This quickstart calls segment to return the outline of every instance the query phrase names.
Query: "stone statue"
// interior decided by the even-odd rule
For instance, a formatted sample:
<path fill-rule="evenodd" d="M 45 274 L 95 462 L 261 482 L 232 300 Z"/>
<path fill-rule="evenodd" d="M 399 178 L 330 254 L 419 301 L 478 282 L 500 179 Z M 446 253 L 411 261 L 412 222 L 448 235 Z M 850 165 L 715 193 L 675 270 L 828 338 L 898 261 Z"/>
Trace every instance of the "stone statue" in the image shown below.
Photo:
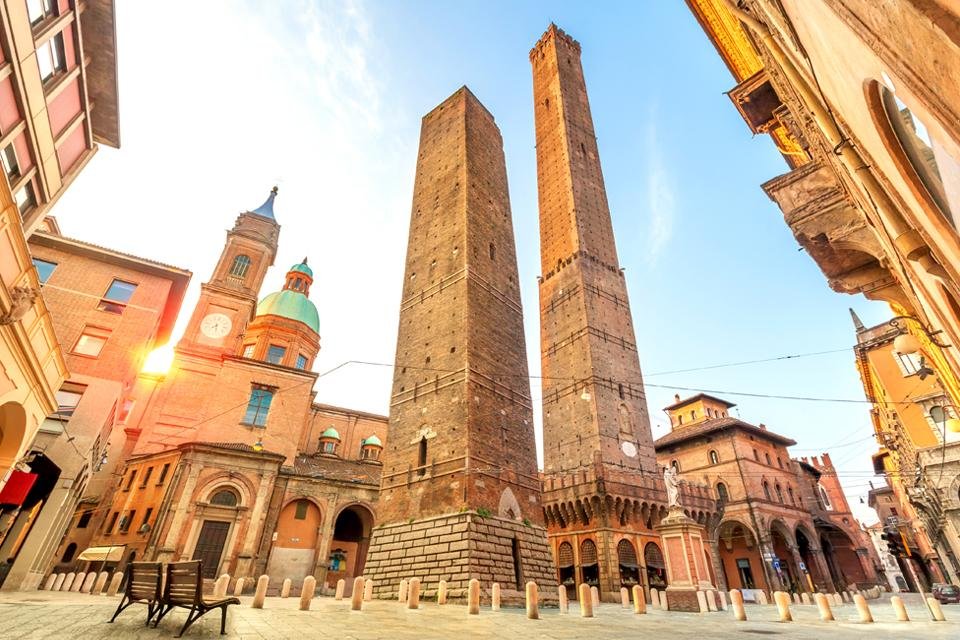
<path fill-rule="evenodd" d="M 5 314 L 0 314 L 0 325 L 10 325 L 20 320 L 33 305 L 40 292 L 28 286 L 18 286 L 10 289 L 11 305 L 10 310 Z"/>
<path fill-rule="evenodd" d="M 676 470 L 671 466 L 666 466 L 664 472 L 664 480 L 666 488 L 668 508 L 681 507 L 679 486 L 681 481 L 678 477 Z"/>

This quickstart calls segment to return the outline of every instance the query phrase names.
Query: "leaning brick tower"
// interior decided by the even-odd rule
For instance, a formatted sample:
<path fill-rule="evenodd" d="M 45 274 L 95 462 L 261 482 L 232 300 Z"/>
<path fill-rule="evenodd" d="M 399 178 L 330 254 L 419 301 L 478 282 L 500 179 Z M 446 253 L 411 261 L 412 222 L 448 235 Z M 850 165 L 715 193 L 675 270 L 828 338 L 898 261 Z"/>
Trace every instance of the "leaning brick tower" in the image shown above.
<path fill-rule="evenodd" d="M 534 580 L 544 589 L 556 583 L 543 520 L 515 248 L 501 135 L 492 116 L 465 86 L 423 117 L 413 199 L 387 439 L 377 516 L 365 573 L 374 580 L 376 597 L 393 597 L 400 579 L 418 577 L 430 593 L 443 578 L 453 598 L 464 593 L 470 578 L 478 578 L 486 589 L 493 581 L 501 584 L 505 598 L 520 597 L 525 581 Z"/>

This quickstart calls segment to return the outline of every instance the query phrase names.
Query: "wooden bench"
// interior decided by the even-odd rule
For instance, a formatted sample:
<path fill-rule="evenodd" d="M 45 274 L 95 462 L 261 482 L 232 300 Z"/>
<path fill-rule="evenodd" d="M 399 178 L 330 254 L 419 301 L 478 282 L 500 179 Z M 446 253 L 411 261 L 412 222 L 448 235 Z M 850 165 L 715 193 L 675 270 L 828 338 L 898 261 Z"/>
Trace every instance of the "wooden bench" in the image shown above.
<path fill-rule="evenodd" d="M 109 621 L 111 624 L 123 610 L 135 603 L 146 604 L 148 608 L 148 616 L 145 624 L 149 625 L 150 620 L 160 608 L 162 568 L 161 563 L 149 562 L 130 562 L 125 569 L 125 589 L 119 606 L 115 613 Z"/>
<path fill-rule="evenodd" d="M 221 609 L 221 635 L 225 634 L 225 626 L 228 606 L 241 603 L 236 597 L 212 599 L 203 598 L 203 583 L 202 570 L 200 561 L 188 561 L 167 564 L 166 580 L 156 619 L 154 623 L 155 628 L 166 614 L 175 607 L 189 609 L 188 618 L 176 637 L 181 637 L 192 624 L 207 612 L 217 608 Z"/>

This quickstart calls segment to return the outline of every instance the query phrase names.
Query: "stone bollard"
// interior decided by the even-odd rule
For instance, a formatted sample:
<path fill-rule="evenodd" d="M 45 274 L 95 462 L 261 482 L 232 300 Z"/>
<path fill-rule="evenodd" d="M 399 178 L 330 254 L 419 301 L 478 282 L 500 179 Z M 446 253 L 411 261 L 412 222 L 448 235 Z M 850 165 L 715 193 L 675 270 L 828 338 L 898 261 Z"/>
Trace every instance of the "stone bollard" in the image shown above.
<path fill-rule="evenodd" d="M 299 607 L 300 610 L 305 611 L 310 609 L 312 599 L 313 599 L 316 587 L 316 580 L 314 576 L 307 576 L 304 580 L 301 591 Z"/>
<path fill-rule="evenodd" d="M 810 597 L 808 593 L 807 592 L 803 592 L 800 596 L 801 604 L 806 605 L 810 605 L 811 603 Z"/>
<path fill-rule="evenodd" d="M 221 598 L 225 597 L 229 584 L 230 578 L 229 574 L 225 573 L 219 576 L 214 586 L 213 597 L 217 598 Z"/>
<path fill-rule="evenodd" d="M 236 598 L 242 594 L 245 584 L 245 578 L 241 577 L 237 579 L 234 588 L 233 594 Z"/>
<path fill-rule="evenodd" d="M 288 598 L 292 587 L 292 581 L 290 578 L 286 578 L 283 582 L 281 587 L 280 598 Z"/>
<path fill-rule="evenodd" d="M 109 573 L 105 571 L 101 571 L 98 575 L 95 583 L 91 592 L 94 595 L 98 595 L 102 594 L 109 578 Z"/>
<path fill-rule="evenodd" d="M 364 584 L 363 599 L 368 602 L 373 600 L 373 595 L 374 581 L 371 579 L 365 579 Z"/>
<path fill-rule="evenodd" d="M 735 620 L 740 621 L 746 621 L 747 619 L 742 595 L 740 591 L 732 588 L 729 593 Z"/>
<path fill-rule="evenodd" d="M 935 598 L 927 596 L 926 601 L 933 621 L 938 622 L 942 622 L 946 620 L 940 602 Z"/>
<path fill-rule="evenodd" d="M 80 572 L 75 575 L 75 578 L 71 586 L 70 591 L 74 592 L 78 592 L 81 588 L 86 576 L 86 572 Z"/>
<path fill-rule="evenodd" d="M 873 618 L 865 598 L 859 593 L 858 593 L 852 597 L 857 608 L 861 623 L 873 623 Z"/>
<path fill-rule="evenodd" d="M 419 608 L 420 594 L 420 579 L 415 577 L 410 579 L 408 583 L 407 608 L 415 610 Z"/>
<path fill-rule="evenodd" d="M 351 597 L 351 611 L 361 611 L 364 598 L 365 579 L 361 576 L 359 576 L 354 579 L 353 589 Z M 417 607 L 419 602 L 419 579 L 417 582 Z M 407 605 L 411 608 L 417 608 L 411 605 Z M 412 603 L 413 598 L 411 598 Z"/>
<path fill-rule="evenodd" d="M 480 583 L 478 579 L 474 578 L 469 581 L 468 586 L 468 615 L 478 615 L 480 611 Z"/>
<path fill-rule="evenodd" d="M 342 578 L 337 581 L 335 595 L 334 599 L 337 601 L 343 600 L 345 589 L 346 583 L 345 579 Z"/>
<path fill-rule="evenodd" d="M 724 591 L 719 591 L 718 593 L 720 601 L 719 609 L 723 611 L 726 611 L 728 607 L 727 599 L 727 595 Z"/>
<path fill-rule="evenodd" d="M 95 582 L 98 576 L 99 575 L 95 572 L 92 571 L 87 573 L 85 579 L 82 584 L 80 591 L 82 593 L 89 594 L 92 590 Z"/>
<path fill-rule="evenodd" d="M 599 591 L 596 586 L 591 586 L 590 591 L 591 601 L 594 607 L 596 607 L 600 605 Z"/>
<path fill-rule="evenodd" d="M 909 622 L 909 617 L 902 599 L 898 596 L 891 596 L 890 601 L 895 613 L 897 621 Z"/>
<path fill-rule="evenodd" d="M 593 617 L 593 603 L 590 586 L 585 583 L 581 583 L 579 587 L 579 600 L 581 615 L 581 617 Z"/>
<path fill-rule="evenodd" d="M 59 574 L 51 573 L 40 590 L 45 590 L 50 591 L 56 579 Z"/>
<path fill-rule="evenodd" d="M 659 593 L 657 589 L 651 587 L 650 591 L 651 601 L 651 605 L 654 609 L 658 609 L 661 607 L 660 602 Z"/>
<path fill-rule="evenodd" d="M 65 580 L 67 574 L 56 574 L 56 578 L 51 588 L 52 591 L 60 591 Z"/>
<path fill-rule="evenodd" d="M 558 594 L 559 610 L 560 614 L 568 614 L 568 600 L 567 591 L 565 586 L 561 584 L 558 587 Z"/>
<path fill-rule="evenodd" d="M 630 597 L 628 589 L 622 586 L 620 590 L 621 604 L 623 608 L 630 608 Z"/>
<path fill-rule="evenodd" d="M 796 593 L 792 593 L 791 596 L 793 603 L 797 605 L 801 604 L 801 600 L 800 596 Z"/>
<path fill-rule="evenodd" d="M 107 592 L 107 596 L 111 597 L 116 596 L 119 591 L 123 578 L 123 572 L 119 571 L 115 571 L 110 580 Z"/>
<path fill-rule="evenodd" d="M 839 593 L 835 593 L 827 596 L 831 600 L 833 605 L 838 606 L 842 606 L 843 603 L 842 598 Z"/>
<path fill-rule="evenodd" d="M 438 587 L 437 594 L 437 601 L 438 605 L 442 605 L 446 604 L 447 600 L 447 582 L 444 580 L 440 580 Z"/>
<path fill-rule="evenodd" d="M 792 616 L 790 610 L 791 599 L 788 593 L 780 591 L 774 592 L 774 599 L 778 608 L 779 620 L 781 622 L 792 622 Z"/>
<path fill-rule="evenodd" d="M 265 574 L 260 576 L 257 582 L 254 597 L 252 604 L 252 608 L 262 609 L 263 608 L 270 579 L 268 575 Z"/>
<path fill-rule="evenodd" d="M 714 612 L 718 611 L 717 596 L 717 592 L 714 590 L 709 590 L 705 593 L 708 609 L 708 610 Z"/>
<path fill-rule="evenodd" d="M 828 596 L 818 592 L 814 597 L 818 608 L 821 621 L 832 621 L 835 619 L 833 615 Z"/>
<path fill-rule="evenodd" d="M 845 591 L 841 593 L 844 603 L 849 603 L 851 602 L 851 598 L 849 592 Z"/>
<path fill-rule="evenodd" d="M 535 620 L 539 618 L 538 588 L 536 582 L 530 581 L 526 583 L 525 593 L 526 591 L 526 606 L 527 618 Z"/>
<path fill-rule="evenodd" d="M 76 577 L 76 573 L 70 572 L 66 576 L 61 586 L 61 591 L 70 591 L 73 583 Z"/>
<path fill-rule="evenodd" d="M 639 584 L 632 587 L 633 604 L 634 614 L 646 614 L 646 604 L 642 588 Z"/>
<path fill-rule="evenodd" d="M 399 584 L 398 591 L 398 601 L 401 603 L 405 603 L 407 599 L 408 583 L 407 579 L 401 579 Z"/>
<path fill-rule="evenodd" d="M 757 600 L 758 604 L 763 605 L 768 605 L 768 599 L 765 590 L 760 590 L 757 595 Z"/>
<path fill-rule="evenodd" d="M 493 583 L 491 587 L 491 607 L 492 611 L 499 611 L 501 604 L 501 589 L 499 583 Z"/>
<path fill-rule="evenodd" d="M 696 593 L 697 601 L 700 614 L 701 613 L 706 613 L 708 610 L 708 606 L 706 596 L 704 591 L 698 590 Z"/>

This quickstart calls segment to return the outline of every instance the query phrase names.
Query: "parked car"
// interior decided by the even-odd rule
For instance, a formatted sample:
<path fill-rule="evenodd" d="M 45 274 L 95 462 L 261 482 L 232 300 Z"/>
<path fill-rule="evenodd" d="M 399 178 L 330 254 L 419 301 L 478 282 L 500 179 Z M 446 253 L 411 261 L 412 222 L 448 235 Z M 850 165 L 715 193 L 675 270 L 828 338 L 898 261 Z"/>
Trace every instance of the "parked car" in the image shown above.
<path fill-rule="evenodd" d="M 938 600 L 941 604 L 960 603 L 960 588 L 956 585 L 939 583 L 933 585 L 931 592 L 932 596 Z"/>

